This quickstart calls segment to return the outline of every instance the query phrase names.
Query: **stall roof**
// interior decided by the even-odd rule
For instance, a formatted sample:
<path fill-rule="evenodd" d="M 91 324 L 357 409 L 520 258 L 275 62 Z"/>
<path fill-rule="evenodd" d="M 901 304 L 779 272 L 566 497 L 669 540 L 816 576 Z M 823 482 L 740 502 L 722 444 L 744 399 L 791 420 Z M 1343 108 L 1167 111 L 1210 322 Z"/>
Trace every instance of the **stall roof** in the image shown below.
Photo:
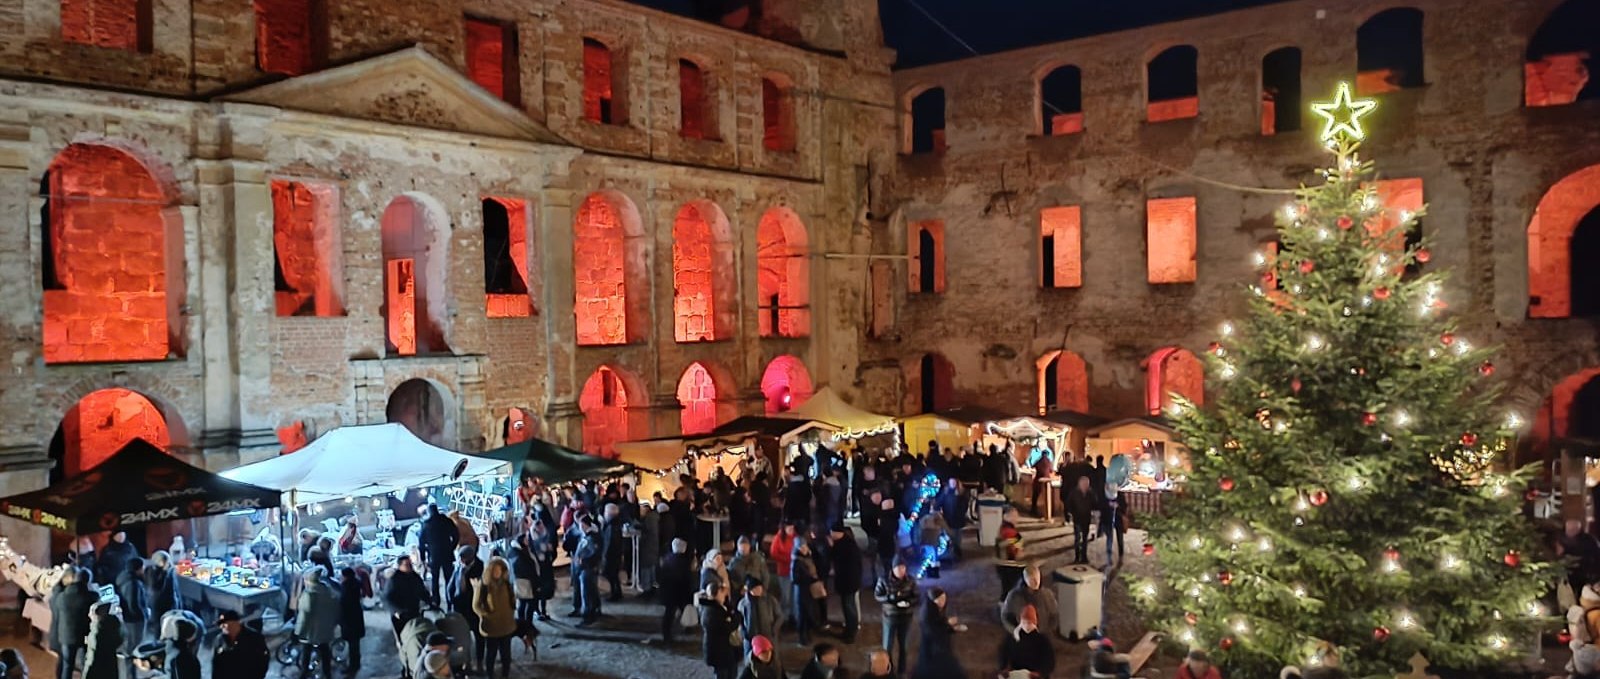
<path fill-rule="evenodd" d="M 616 443 L 614 447 L 618 455 L 618 459 L 641 469 L 652 471 L 662 471 L 671 468 L 681 460 L 686 452 L 685 439 L 680 436 L 621 442 Z"/>
<path fill-rule="evenodd" d="M 633 466 L 624 462 L 592 456 L 545 440 L 536 438 L 481 453 L 475 455 L 503 461 L 511 465 L 511 474 L 514 479 L 519 479 L 525 474 L 539 477 L 548 483 L 557 484 L 578 480 L 614 476 L 624 473 Z"/>
<path fill-rule="evenodd" d="M 1176 434 L 1176 430 L 1164 416 L 1146 415 L 1108 422 L 1092 428 L 1087 433 L 1090 437 L 1097 436 L 1105 432 L 1129 426 L 1143 426 L 1169 434 Z"/>
<path fill-rule="evenodd" d="M 704 437 L 723 437 L 742 434 L 751 434 L 777 437 L 781 438 L 814 426 L 819 423 L 798 421 L 792 417 L 742 416 L 717 427 Z"/>
<path fill-rule="evenodd" d="M 183 462 L 142 439 L 135 439 L 104 461 L 81 474 L 41 490 L 0 499 L 0 509 L 5 515 L 68 533 L 80 535 L 166 521 L 277 507 L 280 502 L 280 491 L 236 481 Z"/>
<path fill-rule="evenodd" d="M 823 387 L 798 408 L 780 415 L 782 417 L 793 419 L 811 420 L 832 426 L 843 431 L 858 433 L 882 429 L 894 426 L 894 419 L 889 416 L 876 414 L 853 406 L 844 401 L 831 387 Z"/>
<path fill-rule="evenodd" d="M 296 452 L 222 472 L 228 478 L 267 487 L 280 488 L 293 495 L 292 502 L 299 505 L 357 496 L 377 495 L 394 491 L 430 487 L 506 473 L 510 465 L 500 460 L 459 454 L 425 443 L 399 423 L 341 427 L 331 431 Z M 464 469 L 458 477 L 455 472 L 459 464 Z"/>
<path fill-rule="evenodd" d="M 1076 428 L 1088 430 L 1098 427 L 1107 423 L 1109 419 L 1089 414 L 1070 410 L 1055 410 L 1044 415 L 1042 419 Z"/>
<path fill-rule="evenodd" d="M 907 417 L 902 419 L 912 419 L 916 417 L 932 416 L 963 424 L 970 425 L 1016 419 L 1026 416 L 981 406 L 960 406 Z"/>

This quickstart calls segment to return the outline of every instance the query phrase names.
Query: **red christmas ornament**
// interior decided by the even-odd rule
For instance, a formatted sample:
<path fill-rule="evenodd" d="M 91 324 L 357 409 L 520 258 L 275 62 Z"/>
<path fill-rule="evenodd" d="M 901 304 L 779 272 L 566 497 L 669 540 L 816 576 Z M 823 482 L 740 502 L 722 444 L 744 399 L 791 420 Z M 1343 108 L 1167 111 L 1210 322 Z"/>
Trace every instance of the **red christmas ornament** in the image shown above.
<path fill-rule="evenodd" d="M 1340 216 L 1337 220 L 1337 226 L 1342 229 L 1350 229 L 1353 225 L 1353 220 L 1348 216 Z"/>
<path fill-rule="evenodd" d="M 1211 342 L 1208 346 L 1208 352 L 1220 356 L 1223 352 L 1223 347 L 1217 342 Z"/>
<path fill-rule="evenodd" d="M 1520 565 L 1520 554 L 1515 550 L 1511 550 L 1506 553 L 1503 560 L 1506 566 L 1513 568 L 1518 568 Z"/>
<path fill-rule="evenodd" d="M 1431 257 L 1430 251 L 1426 249 L 1419 249 L 1415 254 L 1416 261 L 1420 263 L 1426 263 L 1430 261 Z"/>
<path fill-rule="evenodd" d="M 1557 632 L 1556 638 L 1558 642 L 1563 645 L 1571 643 L 1572 637 L 1569 631 L 1565 629 L 1563 629 Z"/>
<path fill-rule="evenodd" d="M 1142 551 L 1143 555 L 1148 556 L 1154 555 L 1156 550 L 1154 545 L 1149 543 L 1143 544 Z"/>
<path fill-rule="evenodd" d="M 1224 477 L 1219 480 L 1219 486 L 1222 491 L 1228 492 L 1234 489 L 1235 485 L 1234 481 L 1229 477 Z"/>
<path fill-rule="evenodd" d="M 1390 298 L 1390 290 L 1386 287 L 1381 286 L 1373 290 L 1373 298 L 1381 301 Z"/>
<path fill-rule="evenodd" d="M 1263 284 L 1269 287 L 1276 287 L 1276 277 L 1274 272 L 1269 271 L 1262 274 L 1261 279 Z"/>
<path fill-rule="evenodd" d="M 1382 626 L 1374 627 L 1373 634 L 1374 640 L 1379 643 L 1384 643 L 1389 639 L 1390 635 L 1388 628 Z"/>
<path fill-rule="evenodd" d="M 1226 651 L 1231 649 L 1234 644 L 1234 640 L 1230 637 L 1224 637 L 1219 641 L 1219 645 L 1222 650 Z"/>
<path fill-rule="evenodd" d="M 1371 412 L 1367 412 L 1362 415 L 1361 421 L 1364 426 L 1372 426 L 1376 424 L 1377 420 L 1376 414 Z"/>
<path fill-rule="evenodd" d="M 1293 392 L 1297 393 L 1301 390 L 1302 386 L 1302 382 L 1297 378 L 1293 378 L 1290 385 Z"/>
<path fill-rule="evenodd" d="M 1313 506 L 1319 507 L 1324 505 L 1329 501 L 1329 496 L 1327 492 L 1323 490 L 1317 490 L 1310 494 L 1309 500 Z"/>
<path fill-rule="evenodd" d="M 1314 262 L 1311 260 L 1304 260 L 1299 264 L 1299 269 L 1302 274 L 1309 274 L 1313 272 L 1314 268 Z"/>
<path fill-rule="evenodd" d="M 1391 561 L 1398 561 L 1400 557 L 1399 551 L 1391 546 L 1384 551 L 1384 557 Z"/>
<path fill-rule="evenodd" d="M 1492 362 L 1486 361 L 1480 365 L 1478 369 L 1481 375 L 1486 376 L 1484 377 L 1490 376 L 1494 373 L 1495 367 Z"/>
<path fill-rule="evenodd" d="M 1185 615 L 1185 620 L 1188 624 L 1193 625 L 1197 624 L 1198 617 L 1195 613 L 1191 612 L 1187 612 Z"/>
<path fill-rule="evenodd" d="M 1219 583 L 1226 586 L 1231 584 L 1233 577 L 1229 571 L 1223 570 L 1218 573 L 1218 579 Z"/>
<path fill-rule="evenodd" d="M 1463 446 L 1474 446 L 1478 441 L 1478 436 L 1472 432 L 1466 432 L 1460 437 L 1460 441 Z"/>
<path fill-rule="evenodd" d="M 1536 502 L 1540 497 L 1540 491 L 1535 488 L 1530 488 L 1525 492 L 1524 497 L 1525 501 L 1530 502 Z"/>
<path fill-rule="evenodd" d="M 1441 335 L 1440 340 L 1444 345 L 1448 346 L 1453 344 L 1455 338 L 1453 334 L 1448 332 Z"/>

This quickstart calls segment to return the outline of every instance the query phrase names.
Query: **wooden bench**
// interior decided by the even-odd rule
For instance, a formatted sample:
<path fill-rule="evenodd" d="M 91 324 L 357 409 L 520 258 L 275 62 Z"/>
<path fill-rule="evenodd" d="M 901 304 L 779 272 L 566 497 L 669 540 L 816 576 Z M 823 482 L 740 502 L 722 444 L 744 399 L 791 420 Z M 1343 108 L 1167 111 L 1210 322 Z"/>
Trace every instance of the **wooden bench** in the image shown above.
<path fill-rule="evenodd" d="M 1160 639 L 1160 635 L 1154 632 L 1147 632 L 1140 640 L 1128 653 L 1132 674 L 1136 674 L 1147 664 L 1158 648 Z"/>

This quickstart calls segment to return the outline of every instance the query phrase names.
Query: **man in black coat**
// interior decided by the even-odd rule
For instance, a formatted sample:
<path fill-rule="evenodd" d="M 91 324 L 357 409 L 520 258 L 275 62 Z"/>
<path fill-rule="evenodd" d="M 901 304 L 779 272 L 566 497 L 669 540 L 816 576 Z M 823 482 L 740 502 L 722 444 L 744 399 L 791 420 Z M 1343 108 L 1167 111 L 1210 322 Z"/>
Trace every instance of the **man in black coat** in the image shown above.
<path fill-rule="evenodd" d="M 982 464 L 983 484 L 995 492 L 1004 492 L 1009 471 L 1009 462 L 1005 457 L 1006 453 L 997 446 L 991 445 L 989 451 Z"/>
<path fill-rule="evenodd" d="M 140 557 L 137 549 L 131 544 L 127 542 L 127 536 L 125 532 L 119 530 L 112 533 L 109 540 L 101 550 L 95 563 L 96 569 L 93 575 L 96 582 L 107 584 L 114 584 L 126 570 L 128 561 Z"/>
<path fill-rule="evenodd" d="M 212 677 L 234 679 L 264 679 L 269 668 L 270 653 L 262 635 L 257 628 L 258 622 L 253 621 L 248 625 L 241 622 L 240 615 L 233 611 L 222 611 L 218 622 L 222 632 L 215 645 L 212 662 Z"/>
<path fill-rule="evenodd" d="M 620 575 L 626 551 L 631 551 L 631 543 L 623 534 L 623 520 L 621 516 L 621 507 L 616 504 L 608 504 L 604 510 L 604 517 L 601 528 L 602 542 L 602 572 L 610 587 L 609 601 L 613 602 L 622 601 L 622 588 Z"/>
<path fill-rule="evenodd" d="M 807 523 L 810 519 L 811 507 L 814 492 L 810 482 L 802 475 L 796 474 L 791 476 L 784 494 L 784 517 L 786 521 L 797 524 Z"/>
<path fill-rule="evenodd" d="M 453 579 L 455 551 L 460 542 L 459 530 L 454 522 L 442 513 L 436 504 L 429 503 L 428 516 L 423 522 L 419 537 L 419 550 L 430 578 L 430 597 L 433 602 L 439 603 L 440 587 Z"/>
<path fill-rule="evenodd" d="M 1087 476 L 1079 476 L 1064 500 L 1064 513 L 1073 526 L 1074 532 L 1074 564 L 1089 564 L 1088 551 L 1089 536 L 1092 523 L 1092 516 L 1097 504 L 1092 494 L 1091 479 Z"/>
<path fill-rule="evenodd" d="M 683 609 L 694 602 L 696 580 L 694 574 L 692 559 L 688 553 L 688 541 L 682 538 L 677 538 L 672 541 L 671 550 L 662 560 L 657 576 L 659 589 L 658 595 L 664 607 L 661 623 L 664 642 L 669 645 L 674 642 L 674 633 Z"/>
<path fill-rule="evenodd" d="M 382 597 L 388 609 L 395 632 L 399 633 L 409 621 L 419 616 L 429 595 L 420 575 L 416 571 L 409 555 L 403 555 L 397 558 L 395 570 L 389 579 L 382 593 Z"/>
<path fill-rule="evenodd" d="M 458 564 L 450 581 L 448 590 L 451 609 L 465 618 L 473 631 L 476 654 L 472 657 L 481 661 L 485 656 L 487 648 L 483 637 L 479 634 L 480 620 L 473 606 L 475 587 L 483 579 L 484 567 L 483 562 L 478 559 L 476 551 L 470 546 L 457 547 Z"/>
<path fill-rule="evenodd" d="M 832 527 L 831 561 L 834 575 L 834 589 L 840 597 L 844 621 L 843 640 L 847 645 L 855 643 L 860 623 L 859 593 L 862 583 L 862 555 L 854 533 L 841 523 Z"/>
<path fill-rule="evenodd" d="M 86 569 L 69 569 L 53 590 L 49 601 L 52 616 L 50 634 L 51 647 L 58 653 L 58 679 L 71 679 L 77 657 L 85 651 L 90 630 L 90 610 L 99 598 L 90 588 L 92 575 Z"/>
<path fill-rule="evenodd" d="M 891 499 L 884 499 L 881 504 L 878 522 L 877 549 L 878 567 L 877 571 L 881 576 L 888 573 L 894 560 L 898 553 L 898 537 L 900 513 L 896 510 L 895 501 Z"/>
<path fill-rule="evenodd" d="M 119 598 L 123 624 L 124 642 L 122 649 L 125 659 L 126 677 L 135 677 L 132 651 L 144 643 L 148 622 L 151 616 L 150 602 L 144 572 L 144 559 L 135 557 L 126 562 L 126 567 L 115 581 L 115 590 Z"/>

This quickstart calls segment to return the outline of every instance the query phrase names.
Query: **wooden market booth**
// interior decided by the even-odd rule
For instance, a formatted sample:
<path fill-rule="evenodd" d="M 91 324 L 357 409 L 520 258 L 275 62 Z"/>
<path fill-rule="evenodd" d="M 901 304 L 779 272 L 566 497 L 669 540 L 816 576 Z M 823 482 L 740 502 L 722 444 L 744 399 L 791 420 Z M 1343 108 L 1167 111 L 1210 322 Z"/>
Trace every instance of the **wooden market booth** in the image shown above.
<path fill-rule="evenodd" d="M 691 473 L 702 483 L 710 479 L 716 468 L 722 468 L 731 476 L 737 476 L 740 464 L 750 455 L 760 455 L 774 471 L 786 460 L 785 451 L 797 446 L 802 439 L 829 435 L 836 429 L 820 422 L 786 417 L 744 416 L 719 426 L 711 432 L 702 435 L 667 437 L 618 443 L 618 460 L 650 472 L 639 474 L 639 497 L 648 497 L 658 490 L 669 496 L 679 485 L 678 474 Z"/>
<path fill-rule="evenodd" d="M 1163 496 L 1172 490 L 1176 482 L 1182 478 L 1190 467 L 1191 450 L 1177 441 L 1177 433 L 1165 417 L 1148 415 L 1109 422 L 1088 430 L 1085 448 L 1091 459 L 1104 456 L 1108 464 L 1115 455 L 1127 455 L 1131 464 L 1130 478 L 1120 490 L 1127 495 L 1130 508 L 1135 515 L 1142 513 L 1159 513 Z"/>

